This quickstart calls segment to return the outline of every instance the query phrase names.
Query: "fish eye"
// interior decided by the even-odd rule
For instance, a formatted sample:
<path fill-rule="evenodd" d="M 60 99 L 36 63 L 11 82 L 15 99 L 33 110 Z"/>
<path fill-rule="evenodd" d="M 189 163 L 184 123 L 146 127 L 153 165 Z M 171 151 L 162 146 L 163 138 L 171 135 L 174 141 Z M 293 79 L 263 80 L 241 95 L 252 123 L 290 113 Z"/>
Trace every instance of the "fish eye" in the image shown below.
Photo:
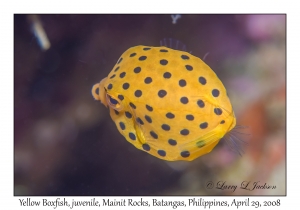
<path fill-rule="evenodd" d="M 111 107 L 116 110 L 120 110 L 121 109 L 121 105 L 118 100 L 111 96 L 112 95 L 106 94 L 107 101 L 110 106 Z"/>
<path fill-rule="evenodd" d="M 114 105 L 117 105 L 118 103 L 118 101 L 114 99 L 110 96 L 109 97 L 110 103 Z"/>

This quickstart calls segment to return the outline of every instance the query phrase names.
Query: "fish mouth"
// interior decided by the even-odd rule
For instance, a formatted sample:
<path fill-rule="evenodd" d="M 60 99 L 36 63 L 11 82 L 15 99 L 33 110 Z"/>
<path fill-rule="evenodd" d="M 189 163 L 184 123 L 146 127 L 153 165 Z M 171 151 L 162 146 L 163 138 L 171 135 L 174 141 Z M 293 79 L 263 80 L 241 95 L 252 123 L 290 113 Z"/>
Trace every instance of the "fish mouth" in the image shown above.
<path fill-rule="evenodd" d="M 91 91 L 94 98 L 94 99 L 99 101 L 107 107 L 108 105 L 106 99 L 106 92 L 104 86 L 104 82 L 106 81 L 107 77 L 106 77 L 100 81 L 101 82 L 95 84 L 94 86 L 93 84 L 92 90 L 93 91 Z"/>

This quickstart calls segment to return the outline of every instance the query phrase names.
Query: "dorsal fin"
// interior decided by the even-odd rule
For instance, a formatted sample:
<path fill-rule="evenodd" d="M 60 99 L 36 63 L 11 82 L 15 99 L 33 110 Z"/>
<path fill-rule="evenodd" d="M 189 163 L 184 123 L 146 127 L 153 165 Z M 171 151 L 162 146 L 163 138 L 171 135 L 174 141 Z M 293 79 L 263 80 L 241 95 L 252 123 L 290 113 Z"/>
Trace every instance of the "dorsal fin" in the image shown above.
<path fill-rule="evenodd" d="M 187 53 L 187 48 L 185 44 L 182 42 L 176 39 L 172 38 L 165 38 L 160 41 L 160 45 L 163 46 L 177 50 L 186 51 Z"/>

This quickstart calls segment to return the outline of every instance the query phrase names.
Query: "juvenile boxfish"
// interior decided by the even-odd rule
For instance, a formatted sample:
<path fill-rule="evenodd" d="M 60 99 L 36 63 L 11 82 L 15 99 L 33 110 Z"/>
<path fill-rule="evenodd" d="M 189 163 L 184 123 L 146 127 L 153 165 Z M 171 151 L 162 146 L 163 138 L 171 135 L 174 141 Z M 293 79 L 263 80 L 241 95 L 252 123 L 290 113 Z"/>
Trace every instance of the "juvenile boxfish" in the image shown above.
<path fill-rule="evenodd" d="M 109 108 L 111 117 L 115 123 L 120 133 L 132 144 L 137 148 L 146 152 L 158 158 L 169 161 L 176 161 L 181 160 L 190 161 L 211 151 L 225 135 L 235 127 L 236 119 L 224 86 L 213 70 L 199 58 L 187 52 L 166 47 L 135 46 L 130 48 L 123 53 L 108 76 L 93 86 L 92 91 L 93 97 Z"/>

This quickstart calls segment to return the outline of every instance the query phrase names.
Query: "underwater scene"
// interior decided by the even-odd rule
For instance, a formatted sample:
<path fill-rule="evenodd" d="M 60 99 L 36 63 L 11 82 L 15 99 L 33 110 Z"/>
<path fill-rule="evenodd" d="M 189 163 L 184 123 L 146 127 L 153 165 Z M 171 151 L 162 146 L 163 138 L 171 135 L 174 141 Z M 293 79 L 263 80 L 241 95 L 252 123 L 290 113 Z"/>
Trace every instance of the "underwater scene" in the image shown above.
<path fill-rule="evenodd" d="M 286 195 L 286 14 L 226 14 L 88 14 L 14 14 L 14 196 L 161 196 Z"/>

